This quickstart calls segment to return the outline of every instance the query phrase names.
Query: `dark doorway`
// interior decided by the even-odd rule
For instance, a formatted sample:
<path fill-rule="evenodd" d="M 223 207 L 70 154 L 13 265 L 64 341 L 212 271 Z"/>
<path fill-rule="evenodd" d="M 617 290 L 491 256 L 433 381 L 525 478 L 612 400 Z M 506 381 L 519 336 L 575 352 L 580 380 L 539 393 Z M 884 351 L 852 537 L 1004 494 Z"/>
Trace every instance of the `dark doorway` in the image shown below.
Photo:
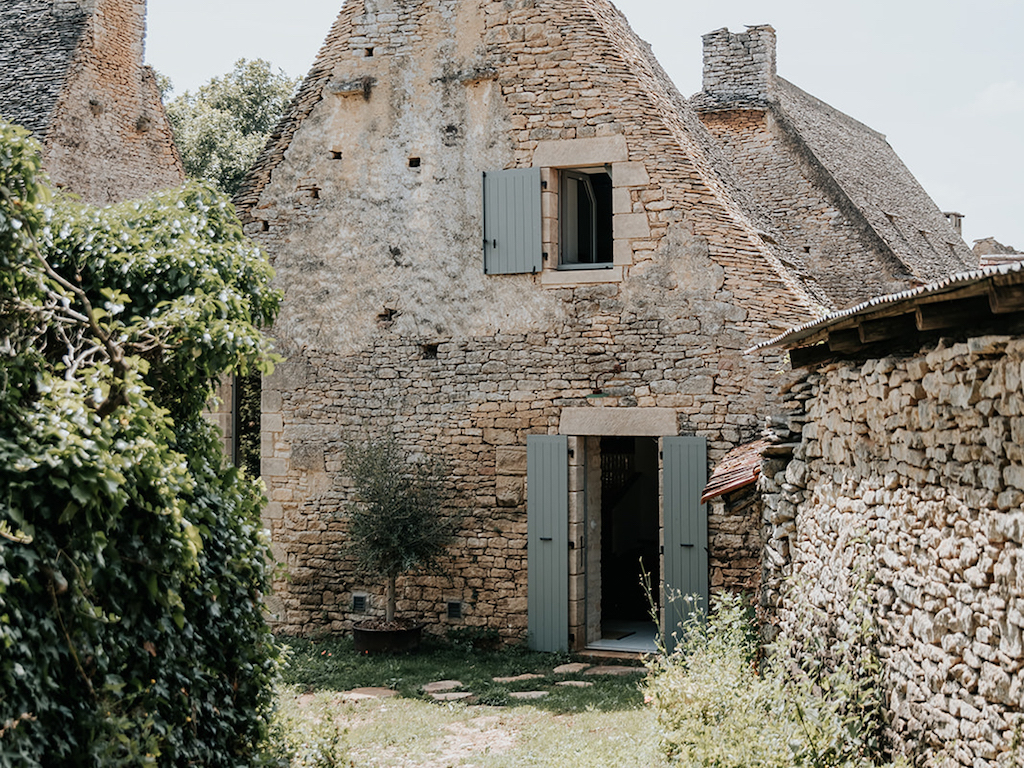
<path fill-rule="evenodd" d="M 660 551 L 658 445 L 657 439 L 645 437 L 603 437 L 601 442 L 601 617 L 603 636 L 607 637 L 621 631 L 621 623 L 650 621 L 650 607 L 642 583 L 642 573 L 647 572 L 656 597 L 660 580 Z"/>

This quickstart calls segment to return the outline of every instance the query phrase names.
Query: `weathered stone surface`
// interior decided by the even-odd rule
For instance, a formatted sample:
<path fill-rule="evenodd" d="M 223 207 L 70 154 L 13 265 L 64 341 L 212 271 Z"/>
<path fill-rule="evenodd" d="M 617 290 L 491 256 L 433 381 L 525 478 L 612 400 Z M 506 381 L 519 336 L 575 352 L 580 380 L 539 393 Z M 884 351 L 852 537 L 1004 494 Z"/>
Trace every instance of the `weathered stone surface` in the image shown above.
<path fill-rule="evenodd" d="M 510 698 L 521 700 L 535 700 L 547 697 L 550 693 L 547 691 L 523 691 L 521 692 L 513 692 L 509 693 Z"/>
<path fill-rule="evenodd" d="M 497 677 L 493 678 L 493 681 L 499 683 L 511 683 L 520 682 L 538 679 L 543 679 L 546 675 L 529 673 L 525 673 L 517 676 L 507 677 Z"/>
<path fill-rule="evenodd" d="M 582 688 L 592 687 L 593 683 L 587 681 L 571 680 L 561 681 L 555 684 L 559 686 Z"/>
<path fill-rule="evenodd" d="M 581 662 L 577 662 L 575 663 L 569 663 L 558 666 L 554 668 L 553 673 L 557 675 L 570 674 L 577 674 L 591 667 L 593 665 Z"/>
<path fill-rule="evenodd" d="M 607 676 L 624 676 L 636 674 L 644 675 L 648 674 L 646 668 L 640 667 L 633 667 L 613 665 L 603 665 L 590 668 L 583 672 L 584 675 Z"/>
<path fill-rule="evenodd" d="M 957 743 L 957 764 L 990 767 L 1012 764 L 1013 723 L 1018 718 L 1024 692 L 1022 539 L 1024 522 L 1017 485 L 1024 485 L 1023 458 L 1017 448 L 1024 426 L 997 414 L 974 391 L 1011 412 L 1020 384 L 1020 360 L 1010 354 L 1018 346 L 1001 338 L 985 338 L 864 363 L 837 362 L 814 373 L 804 372 L 810 397 L 798 402 L 806 422 L 802 446 L 814 439 L 830 447 L 818 457 L 807 449 L 804 461 L 792 461 L 782 476 L 789 486 L 784 495 L 765 492 L 765 525 L 796 511 L 795 527 L 784 532 L 776 526 L 766 548 L 763 603 L 787 625 L 810 603 L 837 620 L 859 622 L 865 610 L 874 612 L 893 729 L 898 739 L 920 744 L 926 755 L 937 756 L 951 743 Z M 880 382 L 880 370 L 904 392 L 920 387 L 912 399 L 897 396 Z M 788 574 L 814 573 L 813 582 L 791 581 L 784 592 L 776 588 Z M 771 484 L 762 477 L 761 488 L 771 491 Z"/>
<path fill-rule="evenodd" d="M 393 697 L 397 695 L 397 691 L 391 689 L 375 687 L 370 687 L 366 688 L 358 688 L 342 693 L 342 699 L 348 701 L 358 701 L 384 699 Z"/>
<path fill-rule="evenodd" d="M 76 194 L 88 202 L 102 205 L 140 197 L 147 193 L 181 184 L 185 177 L 153 71 L 143 63 L 146 4 L 137 0 L 96 0 L 92 2 L 56 3 L 51 0 L 6 0 L 0 6 L 0 114 L 32 130 L 43 145 L 44 167 L 54 184 Z"/>
<path fill-rule="evenodd" d="M 464 691 L 460 691 L 456 692 L 443 692 L 430 694 L 431 698 L 436 701 L 447 702 L 453 702 L 460 701 L 469 703 L 475 697 L 472 692 Z"/>
<path fill-rule="evenodd" d="M 422 692 L 429 694 L 445 692 L 451 691 L 463 687 L 462 681 L 454 680 L 444 680 L 425 684 L 422 688 Z"/>

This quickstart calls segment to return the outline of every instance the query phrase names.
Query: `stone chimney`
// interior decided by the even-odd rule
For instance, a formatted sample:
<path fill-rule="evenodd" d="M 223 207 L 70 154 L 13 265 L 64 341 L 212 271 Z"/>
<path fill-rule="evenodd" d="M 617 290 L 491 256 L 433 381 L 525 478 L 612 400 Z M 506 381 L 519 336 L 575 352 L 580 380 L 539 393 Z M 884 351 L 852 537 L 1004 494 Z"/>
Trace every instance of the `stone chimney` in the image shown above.
<path fill-rule="evenodd" d="M 703 94 L 717 101 L 753 100 L 766 102 L 775 100 L 776 66 L 776 32 L 770 25 L 749 26 L 745 32 L 732 34 L 726 27 L 703 35 Z"/>

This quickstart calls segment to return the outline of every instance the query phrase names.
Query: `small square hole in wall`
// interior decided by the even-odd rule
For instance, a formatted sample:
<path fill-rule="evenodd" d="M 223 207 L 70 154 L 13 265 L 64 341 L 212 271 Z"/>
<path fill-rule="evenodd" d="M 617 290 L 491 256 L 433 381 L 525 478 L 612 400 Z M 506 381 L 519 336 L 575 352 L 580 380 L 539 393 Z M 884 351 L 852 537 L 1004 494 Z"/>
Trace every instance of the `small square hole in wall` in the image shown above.
<path fill-rule="evenodd" d="M 368 47 L 364 49 L 364 57 L 373 57 L 374 55 L 374 48 L 372 47 Z"/>
<path fill-rule="evenodd" d="M 336 150 L 331 150 L 331 159 L 335 160 L 339 160 L 343 159 L 343 155 L 342 151 Z"/>
<path fill-rule="evenodd" d="M 366 613 L 368 608 L 368 600 L 366 595 L 353 595 L 352 600 L 352 612 L 359 614 Z"/>
<path fill-rule="evenodd" d="M 458 601 L 449 601 L 447 604 L 447 619 L 459 619 L 463 618 L 463 604 Z"/>
<path fill-rule="evenodd" d="M 433 360 L 438 358 L 439 346 L 438 344 L 425 344 L 420 346 L 422 359 L 427 360 Z"/>
<path fill-rule="evenodd" d="M 421 165 L 421 158 L 417 157 L 410 157 L 408 161 L 408 166 L 411 168 L 419 168 Z"/>

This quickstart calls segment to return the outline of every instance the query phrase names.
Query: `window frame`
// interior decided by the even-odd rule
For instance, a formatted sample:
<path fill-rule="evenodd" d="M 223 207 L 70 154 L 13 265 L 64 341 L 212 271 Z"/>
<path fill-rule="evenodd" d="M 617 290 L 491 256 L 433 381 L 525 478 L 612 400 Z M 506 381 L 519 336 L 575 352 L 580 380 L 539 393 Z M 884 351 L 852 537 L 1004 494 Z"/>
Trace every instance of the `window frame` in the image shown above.
<path fill-rule="evenodd" d="M 614 184 L 611 165 L 561 168 L 555 169 L 557 178 L 558 254 L 556 269 L 561 271 L 611 269 L 614 265 L 613 194 Z M 588 197 L 589 217 L 589 231 L 584 239 L 580 228 L 588 225 L 580 222 L 580 208 L 579 193 L 582 189 Z M 580 261 L 580 243 L 585 239 L 589 242 L 589 252 L 590 260 Z M 594 182 L 596 176 L 604 176 L 607 182 L 601 184 L 601 190 Z M 576 194 L 570 195 L 570 186 L 575 186 Z"/>

